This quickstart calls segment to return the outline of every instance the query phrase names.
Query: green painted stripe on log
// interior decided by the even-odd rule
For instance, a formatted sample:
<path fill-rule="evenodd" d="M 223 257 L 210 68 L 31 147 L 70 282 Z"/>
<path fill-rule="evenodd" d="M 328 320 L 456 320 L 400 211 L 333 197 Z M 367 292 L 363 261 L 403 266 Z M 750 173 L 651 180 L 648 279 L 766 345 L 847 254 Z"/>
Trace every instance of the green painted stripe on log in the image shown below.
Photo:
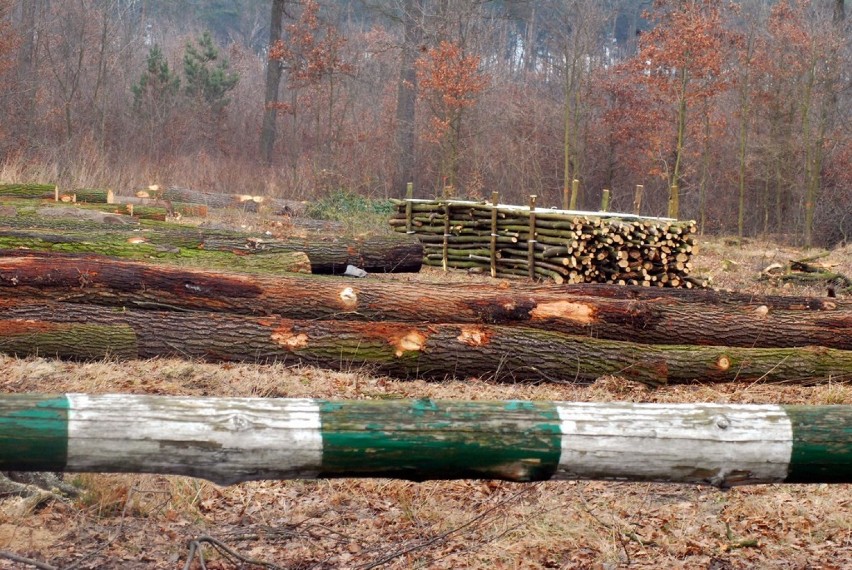
<path fill-rule="evenodd" d="M 67 460 L 68 422 L 68 399 L 61 395 L 5 395 L 0 400 L 0 470 L 39 471 L 61 471 L 65 469 Z"/>
<path fill-rule="evenodd" d="M 552 477 L 558 466 L 561 450 L 560 420 L 555 405 L 549 402 L 439 402 L 423 400 L 386 401 L 324 402 L 321 407 L 323 442 L 323 464 L 321 476 L 395 477 L 419 481 L 432 479 L 487 478 L 520 481 L 546 480 Z"/>
<path fill-rule="evenodd" d="M 790 483 L 831 482 L 852 482 L 852 406 L 783 406 L 793 426 L 793 447 L 788 475 L 785 481 Z"/>

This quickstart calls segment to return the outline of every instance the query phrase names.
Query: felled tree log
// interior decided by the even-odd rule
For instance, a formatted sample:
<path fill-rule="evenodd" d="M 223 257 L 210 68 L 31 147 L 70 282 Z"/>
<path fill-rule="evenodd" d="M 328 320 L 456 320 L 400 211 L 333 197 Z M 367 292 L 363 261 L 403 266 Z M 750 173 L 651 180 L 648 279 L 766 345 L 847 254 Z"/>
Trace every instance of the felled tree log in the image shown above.
<path fill-rule="evenodd" d="M 17 248 L 3 251 L 2 256 L 17 255 L 39 251 L 61 256 L 70 253 L 76 256 L 88 254 L 142 260 L 148 263 L 170 263 L 178 265 L 203 267 L 212 270 L 225 270 L 272 275 L 294 273 L 311 273 L 311 264 L 306 254 L 298 251 L 284 252 L 261 256 L 251 255 L 236 255 L 221 251 L 208 251 L 198 247 L 179 247 L 152 243 L 138 234 L 118 237 L 113 234 L 97 235 L 91 232 L 84 234 L 32 232 L 13 230 L 0 230 L 0 248 Z"/>
<path fill-rule="evenodd" d="M 603 375 L 616 375 L 651 385 L 699 380 L 719 382 L 746 380 L 797 382 L 849 376 L 852 372 L 852 351 L 818 348 L 761 349 L 638 344 L 581 337 L 529 328 L 484 325 L 335 321 L 298 321 L 273 317 L 250 317 L 218 313 L 117 310 L 97 306 L 50 303 L 30 305 L 11 300 L 2 302 L 2 322 L 12 326 L 42 326 L 46 323 L 84 323 L 92 325 L 129 326 L 136 335 L 139 358 L 170 356 L 220 362 L 231 361 L 308 363 L 331 369 L 350 369 L 364 366 L 396 377 L 437 379 L 475 377 L 506 381 L 590 382 Z M 46 353 L 36 337 L 23 346 L 17 336 L 17 355 Z"/>
<path fill-rule="evenodd" d="M 38 199 L 47 196 L 53 199 L 56 186 L 53 184 L 27 184 L 4 184 L 0 185 L 0 196 L 7 197 Z"/>
<path fill-rule="evenodd" d="M 129 307 L 230 312 L 249 315 L 274 315 L 298 319 L 392 320 L 414 322 L 444 322 L 518 325 L 572 334 L 655 344 L 672 343 L 752 347 L 791 347 L 813 345 L 852 350 L 852 303 L 837 300 L 800 297 L 753 297 L 709 291 L 681 290 L 656 297 L 636 298 L 607 297 L 605 293 L 622 288 L 610 286 L 528 287 L 515 284 L 505 288 L 472 284 L 415 284 L 396 281 L 355 281 L 289 276 L 267 277 L 142 264 L 94 257 L 39 255 L 17 251 L 0 258 L 0 298 L 28 298 Z"/>
<path fill-rule="evenodd" d="M 112 357 L 123 359 L 135 358 L 138 353 L 135 333 L 131 327 L 123 323 L 103 325 L 72 322 L 64 323 L 41 321 L 7 320 L 3 318 L 0 322 L 0 352 L 13 355 L 35 355 L 60 358 L 68 360 L 94 360 Z"/>
<path fill-rule="evenodd" d="M 250 480 L 331 477 L 392 477 L 416 480 L 471 478 L 526 482 L 553 479 L 597 479 L 623 481 L 655 481 L 728 486 L 767 483 L 852 483 L 852 408 L 848 406 L 796 406 L 717 404 L 680 404 L 406 400 L 363 401 L 257 398 L 212 398 L 111 394 L 16 394 L 0 396 L 0 465 L 1 469 L 77 472 L 121 472 L 171 474 L 202 477 L 221 485 Z"/>
<path fill-rule="evenodd" d="M 75 197 L 76 202 L 97 203 L 105 204 L 108 203 L 110 198 L 113 194 L 111 190 L 94 188 L 79 188 L 68 192 L 64 192 L 63 195 Z"/>
<path fill-rule="evenodd" d="M 247 194 L 229 194 L 199 191 L 192 189 L 173 186 L 154 191 L 149 195 L 159 197 L 175 202 L 180 202 L 202 204 L 215 208 L 238 208 L 248 212 L 257 212 L 262 205 L 272 208 L 276 214 L 295 216 L 301 215 L 305 209 L 305 202 Z"/>
<path fill-rule="evenodd" d="M 113 196 L 109 203 L 112 204 L 131 205 L 135 208 L 139 206 L 148 207 L 155 207 L 164 209 L 169 215 L 173 216 L 178 215 L 192 217 L 207 217 L 208 213 L 208 205 L 200 204 L 173 202 L 167 200 L 154 198 L 143 198 L 128 196 Z"/>
<path fill-rule="evenodd" d="M 173 186 L 155 192 L 151 196 L 175 202 L 185 202 L 201 204 L 214 208 L 237 208 L 249 212 L 257 212 L 262 199 L 248 194 L 227 194 L 201 191 Z"/>
<path fill-rule="evenodd" d="M 418 272 L 422 264 L 422 246 L 415 237 L 402 235 L 332 236 L 316 234 L 285 238 L 257 237 L 251 234 L 229 231 L 211 230 L 173 224 L 166 224 L 141 232 L 113 227 L 96 230 L 76 231 L 73 224 L 46 231 L 35 229 L 16 229 L 5 223 L 6 228 L 0 227 L 0 247 L 8 249 L 27 248 L 42 251 L 53 251 L 91 253 L 121 257 L 142 258 L 146 257 L 184 259 L 223 257 L 234 259 L 234 270 L 268 267 L 276 273 L 287 270 L 286 260 L 294 254 L 308 255 L 312 273 L 335 274 L 343 273 L 350 264 L 371 272 Z M 111 216 L 88 210 L 67 213 L 72 216 L 92 215 Z M 56 210 L 79 210 L 75 208 L 43 208 L 50 216 Z M 113 215 L 118 225 L 131 217 Z"/>

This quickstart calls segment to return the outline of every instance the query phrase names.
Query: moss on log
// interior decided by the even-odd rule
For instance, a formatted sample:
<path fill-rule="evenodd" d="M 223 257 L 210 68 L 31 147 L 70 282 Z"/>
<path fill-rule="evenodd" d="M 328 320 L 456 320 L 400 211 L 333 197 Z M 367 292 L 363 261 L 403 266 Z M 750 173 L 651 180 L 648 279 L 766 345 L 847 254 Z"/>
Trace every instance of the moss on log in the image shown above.
<path fill-rule="evenodd" d="M 27 298 L 128 307 L 212 311 L 251 315 L 274 315 L 298 319 L 332 319 L 517 325 L 579 335 L 652 344 L 669 344 L 674 337 L 684 344 L 754 347 L 792 347 L 813 345 L 852 350 L 852 303 L 831 299 L 768 297 L 748 298 L 720 293 L 709 296 L 689 289 L 655 298 L 634 299 L 606 296 L 604 287 L 528 287 L 517 284 L 504 288 L 473 284 L 424 284 L 395 281 L 344 281 L 329 278 L 292 276 L 267 277 L 136 263 L 103 258 L 10 251 L 0 258 L 0 298 Z M 267 256 L 245 256 L 250 260 Z"/>
<path fill-rule="evenodd" d="M 156 254 L 179 253 L 179 257 L 196 257 L 204 253 L 212 255 L 217 253 L 235 260 L 232 269 L 239 270 L 281 266 L 281 262 L 295 253 L 306 254 L 310 260 L 311 272 L 323 274 L 342 274 L 350 264 L 374 273 L 395 272 L 418 272 L 422 264 L 422 246 L 415 237 L 396 234 L 388 235 L 342 236 L 313 233 L 297 237 L 276 238 L 232 231 L 207 229 L 145 220 L 137 232 L 134 228 L 97 226 L 92 223 L 81 225 L 74 220 L 53 218 L 36 220 L 27 215 L 14 218 L 4 218 L 0 225 L 0 248 L 11 249 L 22 247 L 44 251 L 95 253 L 106 255 L 140 257 L 126 247 L 127 243 L 150 244 L 156 251 L 145 250 L 144 256 L 162 257 Z"/>
<path fill-rule="evenodd" d="M 364 366 L 396 377 L 433 379 L 477 377 L 503 381 L 590 382 L 603 375 L 616 375 L 651 385 L 691 381 L 722 382 L 737 380 L 758 380 L 766 382 L 800 382 L 849 377 L 852 372 L 852 351 L 816 348 L 761 349 L 638 344 L 573 336 L 530 328 L 463 324 L 433 324 L 385 322 L 301 321 L 272 317 L 251 317 L 217 313 L 114 310 L 102 307 L 53 303 L 30 305 L 10 300 L 1 302 L 5 319 L 120 326 L 127 325 L 135 332 L 140 358 L 174 356 L 218 362 L 231 361 L 309 363 L 332 369 L 350 369 Z M 38 352 L 41 348 L 33 342 L 31 349 Z"/>
<path fill-rule="evenodd" d="M 0 352 L 15 356 L 32 356 L 54 357 L 70 360 L 95 360 L 111 357 L 122 359 L 137 358 L 138 352 L 135 333 L 129 325 L 120 323 L 107 325 L 78 323 L 61 323 L 29 319 L 10 319 L 3 317 L 0 320 Z"/>
<path fill-rule="evenodd" d="M 49 195 L 50 199 L 54 197 L 54 193 L 56 186 L 53 184 L 28 184 L 0 184 L 0 196 L 7 197 L 34 199 L 39 199 Z"/>

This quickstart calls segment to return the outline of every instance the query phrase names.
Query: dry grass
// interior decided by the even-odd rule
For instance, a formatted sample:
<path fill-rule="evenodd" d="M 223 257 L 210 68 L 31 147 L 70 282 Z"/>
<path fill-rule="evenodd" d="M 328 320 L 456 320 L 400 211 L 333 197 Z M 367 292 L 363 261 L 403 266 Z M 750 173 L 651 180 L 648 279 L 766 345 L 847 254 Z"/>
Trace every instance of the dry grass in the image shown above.
<path fill-rule="evenodd" d="M 64 567 L 77 563 L 77 568 L 183 568 L 191 539 L 208 534 L 244 557 L 271 562 L 283 568 L 367 568 L 383 560 L 381 568 L 594 568 L 714 568 L 847 568 L 852 560 L 852 485 L 772 485 L 721 490 L 688 485 L 586 482 L 514 483 L 465 481 L 415 483 L 380 479 L 252 482 L 224 488 L 195 479 L 146 475 L 67 475 L 82 490 L 80 498 L 28 507 L 12 497 L 0 502 L 0 548 Z M 841 382 L 807 387 L 762 384 L 682 385 L 653 390 L 616 378 L 603 378 L 587 388 L 568 384 L 496 384 L 474 380 L 402 382 L 360 370 L 331 372 L 308 367 L 209 364 L 174 360 L 75 364 L 34 358 L 23 360 L 0 356 L 0 386 L 4 392 L 114 392 L 186 395 L 345 398 L 535 399 L 539 400 L 852 404 L 852 387 Z M 803 252 L 753 240 L 738 248 L 720 240 L 703 241 L 697 272 L 711 276 L 716 286 L 756 292 L 825 295 L 820 289 L 784 288 L 756 280 L 761 269 L 770 264 L 806 256 Z M 202 543 L 207 568 L 240 568 L 209 543 Z M 835 270 L 852 275 L 852 249 L 846 247 L 821 260 L 839 263 Z M 387 277 L 429 282 L 448 278 L 431 269 L 422 275 Z M 450 280 L 480 279 L 454 272 Z M 0 569 L 15 566 L 0 559 Z"/>

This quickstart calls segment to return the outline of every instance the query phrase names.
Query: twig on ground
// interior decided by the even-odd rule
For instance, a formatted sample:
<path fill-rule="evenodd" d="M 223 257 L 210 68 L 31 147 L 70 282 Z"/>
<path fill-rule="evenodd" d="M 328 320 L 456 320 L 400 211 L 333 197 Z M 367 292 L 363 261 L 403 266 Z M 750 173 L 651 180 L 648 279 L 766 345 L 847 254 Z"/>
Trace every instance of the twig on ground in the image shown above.
<path fill-rule="evenodd" d="M 40 570 L 59 570 L 59 568 L 55 566 L 32 559 L 20 556 L 8 551 L 0 550 L 0 558 L 4 558 L 12 561 L 31 566 Z"/>
<path fill-rule="evenodd" d="M 253 559 L 240 554 L 217 539 L 208 535 L 203 535 L 194 539 L 189 542 L 189 551 L 187 561 L 183 570 L 190 570 L 192 562 L 197 553 L 202 569 L 206 568 L 203 557 L 202 543 L 208 543 L 222 553 L 238 560 L 244 563 L 276 570 L 282 570 L 282 567 L 270 562 Z"/>

